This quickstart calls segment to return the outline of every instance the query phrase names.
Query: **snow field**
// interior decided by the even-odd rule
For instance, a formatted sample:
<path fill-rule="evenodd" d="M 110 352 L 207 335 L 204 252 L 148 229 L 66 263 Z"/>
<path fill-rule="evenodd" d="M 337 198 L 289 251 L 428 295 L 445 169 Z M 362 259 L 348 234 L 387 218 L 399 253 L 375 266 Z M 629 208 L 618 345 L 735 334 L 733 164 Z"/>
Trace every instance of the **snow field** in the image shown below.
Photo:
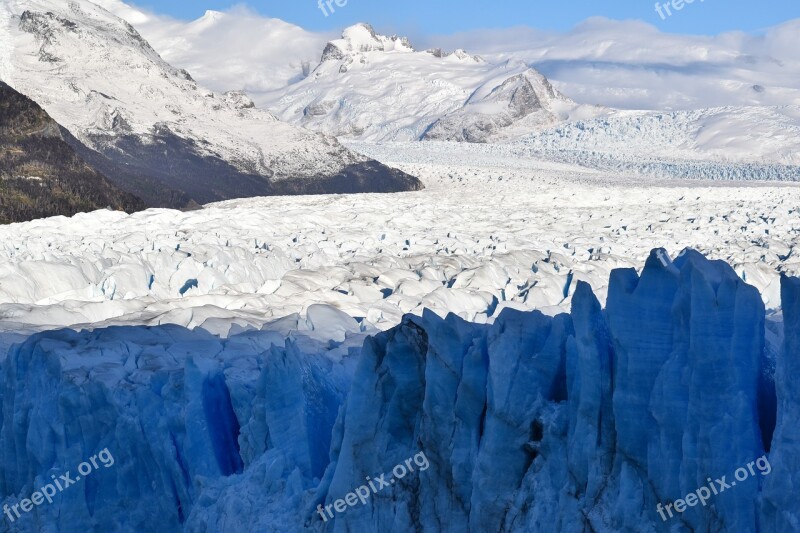
<path fill-rule="evenodd" d="M 232 327 L 255 328 L 287 316 L 304 315 L 312 304 L 327 304 L 358 320 L 349 325 L 356 330 L 387 329 L 399 323 L 402 314 L 429 308 L 441 315 L 451 312 L 476 322 L 490 321 L 504 308 L 541 309 L 551 314 L 568 309 L 576 281 L 587 280 L 603 303 L 611 269 L 641 266 L 653 247 L 662 246 L 673 256 L 687 246 L 730 263 L 740 277 L 758 288 L 768 309 L 778 308 L 778 271 L 799 272 L 795 246 L 800 225 L 800 189 L 791 185 L 766 184 L 739 186 L 694 182 L 659 183 L 518 157 L 510 161 L 457 144 L 444 151 L 398 144 L 385 147 L 358 145 L 424 180 L 426 191 L 386 195 L 319 196 L 258 198 L 210 204 L 197 211 L 150 210 L 132 215 L 103 211 L 0 227 L 0 329 L 14 331 L 62 326 L 172 323 L 227 335 Z"/>

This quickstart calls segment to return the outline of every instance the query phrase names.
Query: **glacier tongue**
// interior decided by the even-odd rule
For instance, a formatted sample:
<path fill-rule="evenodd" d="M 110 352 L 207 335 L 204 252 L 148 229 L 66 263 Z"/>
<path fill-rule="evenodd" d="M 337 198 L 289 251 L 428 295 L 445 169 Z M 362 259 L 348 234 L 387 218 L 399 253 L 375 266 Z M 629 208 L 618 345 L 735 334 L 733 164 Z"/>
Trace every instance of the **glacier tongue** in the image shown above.
<path fill-rule="evenodd" d="M 653 250 L 642 272 L 614 270 L 604 311 L 587 283 L 577 282 L 570 313 L 553 316 L 505 309 L 493 324 L 472 324 L 454 315 L 406 316 L 398 326 L 368 338 L 341 317 L 320 308 L 309 314 L 314 326 L 304 334 L 251 331 L 223 338 L 174 326 L 110 328 L 86 332 L 60 331 L 39 333 L 13 348 L 2 364 L 0 478 L 6 505 L 14 505 L 55 475 L 73 467 L 107 446 L 117 463 L 61 494 L 53 504 L 36 507 L 13 525 L 20 531 L 54 530 L 153 531 L 411 531 L 784 531 L 799 526 L 796 502 L 798 394 L 792 382 L 800 343 L 800 279 L 782 278 L 785 342 L 773 377 L 765 356 L 765 310 L 760 295 L 723 262 L 710 261 L 689 249 L 672 261 L 663 250 Z M 403 463 L 417 468 L 353 506 L 325 515 L 323 510 Z M 679 513 L 676 502 L 722 476 L 739 483 Z M 777 390 L 777 423 L 773 439 L 769 395 L 772 385 Z M 760 457 L 772 462 L 740 480 L 738 473 Z M 669 506 L 672 517 L 660 518 L 659 505 Z M 317 333 L 325 329 L 337 337 L 325 342 Z M 408 462 L 423 453 L 427 464 Z"/>

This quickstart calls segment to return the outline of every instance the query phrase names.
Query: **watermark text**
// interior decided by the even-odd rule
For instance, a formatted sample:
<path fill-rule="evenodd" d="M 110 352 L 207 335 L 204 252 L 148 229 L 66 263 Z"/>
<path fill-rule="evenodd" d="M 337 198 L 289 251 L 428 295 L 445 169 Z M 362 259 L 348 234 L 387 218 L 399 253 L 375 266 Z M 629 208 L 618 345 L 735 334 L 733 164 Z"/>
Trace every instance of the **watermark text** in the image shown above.
<path fill-rule="evenodd" d="M 708 484 L 701 487 L 682 498 L 669 503 L 665 506 L 660 503 L 656 505 L 656 510 L 664 522 L 673 517 L 673 509 L 678 513 L 684 513 L 688 507 L 695 507 L 699 502 L 704 508 L 711 498 L 736 486 L 738 482 L 746 481 L 750 477 L 756 475 L 756 470 L 763 476 L 768 475 L 772 469 L 767 456 L 765 455 L 749 463 L 744 467 L 738 468 L 734 474 L 735 480 L 728 481 L 726 476 L 713 480 L 709 476 Z"/>
<path fill-rule="evenodd" d="M 317 507 L 317 511 L 324 522 L 334 517 L 334 513 L 344 513 L 348 507 L 353 507 L 359 504 L 365 505 L 371 496 L 386 488 L 395 484 L 397 480 L 402 479 L 415 470 L 415 465 L 421 471 L 427 470 L 430 465 L 424 452 L 419 452 L 414 456 L 395 466 L 390 474 L 385 473 L 373 478 L 366 476 L 367 484 L 359 487 L 352 492 L 348 493 L 345 497 L 323 507 L 321 503 Z"/>
<path fill-rule="evenodd" d="M 20 512 L 28 513 L 36 506 L 42 505 L 45 501 L 49 504 L 53 504 L 53 497 L 65 490 L 98 469 L 101 463 L 106 469 L 114 465 L 114 458 L 107 448 L 90 458 L 89 460 L 77 466 L 78 474 L 73 476 L 69 471 L 59 476 L 51 475 L 52 481 L 33 493 L 30 498 L 24 498 L 18 503 L 10 506 L 6 503 L 3 507 L 3 511 L 7 518 L 13 523 L 22 516 Z"/>

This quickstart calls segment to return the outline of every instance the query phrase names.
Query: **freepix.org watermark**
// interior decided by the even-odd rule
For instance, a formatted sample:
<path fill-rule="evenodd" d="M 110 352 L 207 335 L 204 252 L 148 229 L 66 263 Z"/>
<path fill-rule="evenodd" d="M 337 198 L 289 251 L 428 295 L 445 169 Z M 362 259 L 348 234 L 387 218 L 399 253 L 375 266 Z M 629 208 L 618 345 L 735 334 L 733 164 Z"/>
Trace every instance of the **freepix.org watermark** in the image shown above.
<path fill-rule="evenodd" d="M 334 517 L 334 513 L 344 513 L 349 507 L 353 507 L 359 504 L 365 505 L 370 497 L 382 490 L 395 484 L 397 480 L 402 479 L 415 471 L 414 466 L 418 467 L 421 472 L 427 470 L 430 465 L 424 452 L 420 452 L 393 468 L 391 474 L 382 474 L 373 478 L 366 476 L 367 485 L 362 485 L 346 495 L 343 499 L 339 499 L 323 508 L 320 503 L 317 507 L 317 511 L 324 522 Z"/>
<path fill-rule="evenodd" d="M 21 517 L 20 510 L 25 513 L 29 512 L 36 506 L 42 505 L 45 501 L 49 504 L 53 503 L 53 497 L 89 475 L 95 470 L 99 469 L 100 464 L 106 468 L 113 467 L 115 460 L 107 448 L 93 456 L 87 461 L 80 464 L 77 468 L 79 475 L 72 476 L 69 471 L 59 476 L 51 475 L 52 481 L 33 493 L 30 498 L 23 499 L 18 503 L 10 506 L 7 504 L 3 506 L 3 511 L 7 518 L 13 523 Z"/>
<path fill-rule="evenodd" d="M 325 17 L 327 17 L 331 14 L 335 13 L 334 5 L 341 8 L 346 6 L 349 0 L 318 0 L 318 6 L 320 10 L 321 10 Z"/>
<path fill-rule="evenodd" d="M 718 495 L 723 492 L 736 486 L 738 482 L 746 481 L 750 477 L 756 475 L 756 470 L 763 476 L 768 475 L 772 469 L 766 454 L 756 460 L 749 463 L 745 467 L 741 467 L 736 470 L 734 474 L 735 480 L 727 481 L 726 476 L 713 480 L 709 477 L 707 486 L 703 486 L 699 488 L 694 492 L 688 494 L 682 499 L 677 500 L 664 506 L 659 502 L 655 508 L 665 523 L 668 518 L 673 518 L 673 508 L 677 513 L 682 513 L 689 507 L 693 507 L 700 503 L 704 508 L 711 498 Z"/>
<path fill-rule="evenodd" d="M 673 0 L 663 3 L 659 2 L 655 2 L 655 11 L 658 13 L 662 20 L 664 20 L 673 15 L 673 10 L 676 12 L 682 10 L 687 5 L 692 4 L 697 0 Z M 704 2 L 704 0 L 698 0 L 700 3 Z"/>

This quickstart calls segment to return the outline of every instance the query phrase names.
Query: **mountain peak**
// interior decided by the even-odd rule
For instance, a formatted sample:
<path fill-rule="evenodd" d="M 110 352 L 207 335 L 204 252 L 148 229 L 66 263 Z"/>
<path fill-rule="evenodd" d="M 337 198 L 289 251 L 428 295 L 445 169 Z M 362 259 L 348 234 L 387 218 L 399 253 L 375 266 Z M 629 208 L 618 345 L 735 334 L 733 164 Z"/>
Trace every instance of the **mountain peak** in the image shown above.
<path fill-rule="evenodd" d="M 372 26 L 368 23 L 360 22 L 348 27 L 343 30 L 342 38 L 347 39 L 356 39 L 360 36 L 362 37 L 366 34 L 373 39 L 377 39 L 377 34 Z"/>
<path fill-rule="evenodd" d="M 371 52 L 388 52 L 392 51 L 405 52 L 414 52 L 414 49 L 406 37 L 380 35 L 376 33 L 372 26 L 366 23 L 359 23 L 344 29 L 341 38 L 329 42 L 323 52 L 322 61 L 350 59 L 359 54 Z"/>
<path fill-rule="evenodd" d="M 434 48 L 426 50 L 426 53 L 430 54 L 438 58 L 448 58 L 453 57 L 462 60 L 470 60 L 479 63 L 484 63 L 485 61 L 481 56 L 470 54 L 463 49 L 457 49 L 452 52 L 447 52 L 440 48 Z"/>
<path fill-rule="evenodd" d="M 358 59 L 362 63 L 366 62 L 365 54 L 372 52 L 399 52 L 412 53 L 417 52 L 412 45 L 408 38 L 395 35 L 389 36 L 378 34 L 370 24 L 361 22 L 343 29 L 341 38 L 328 42 L 322 54 L 321 63 L 332 61 L 344 61 L 340 72 L 346 72 L 357 56 L 362 56 Z M 448 53 L 440 48 L 426 50 L 423 52 L 440 59 L 451 58 L 482 63 L 485 61 L 479 56 L 470 54 L 461 48 Z"/>
<path fill-rule="evenodd" d="M 210 25 L 215 23 L 219 21 L 225 17 L 225 14 L 222 12 L 214 10 L 206 10 L 204 14 L 201 17 L 194 21 L 195 24 L 200 25 Z"/>

